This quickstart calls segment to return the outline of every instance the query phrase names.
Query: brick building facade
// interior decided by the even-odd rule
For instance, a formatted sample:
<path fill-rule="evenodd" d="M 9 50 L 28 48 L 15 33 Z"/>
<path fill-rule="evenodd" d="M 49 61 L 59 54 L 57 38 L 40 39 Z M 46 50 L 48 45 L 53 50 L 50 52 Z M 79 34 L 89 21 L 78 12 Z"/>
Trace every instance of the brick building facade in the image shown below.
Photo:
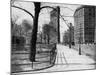
<path fill-rule="evenodd" d="M 83 43 L 94 43 L 95 41 L 95 31 L 96 27 L 95 29 L 96 25 L 96 17 L 95 12 L 96 14 L 95 10 L 96 12 L 96 7 L 94 6 L 82 6 L 77 9 L 76 10 L 74 14 L 74 37 L 75 43 L 79 43 L 79 42 L 79 38 L 81 41 L 80 42 Z"/>

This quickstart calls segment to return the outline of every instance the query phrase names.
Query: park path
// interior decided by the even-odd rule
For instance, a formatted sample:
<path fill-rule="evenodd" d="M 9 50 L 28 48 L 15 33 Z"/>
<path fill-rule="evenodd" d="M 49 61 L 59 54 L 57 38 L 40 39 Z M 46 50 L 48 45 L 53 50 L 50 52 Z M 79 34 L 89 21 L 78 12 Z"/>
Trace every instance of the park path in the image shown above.
<path fill-rule="evenodd" d="M 59 44 L 57 46 L 57 54 L 55 64 L 53 67 L 46 69 L 38 71 L 29 72 L 29 74 L 28 71 L 25 75 L 27 74 L 28 72 L 28 75 L 33 73 L 44 72 L 51 72 L 54 71 L 52 72 L 57 71 L 69 71 L 78 70 L 82 70 L 95 69 L 95 66 L 96 62 L 92 59 L 89 57 L 85 55 L 79 55 L 78 51 L 74 50 L 75 49 L 70 49 L 69 47 Z M 22 74 L 20 75 L 24 75 L 25 74 Z"/>
<path fill-rule="evenodd" d="M 89 57 L 85 55 L 79 55 L 78 51 L 74 50 L 75 49 L 70 49 L 69 47 L 59 44 L 57 46 L 57 55 L 55 65 L 52 67 L 44 70 L 38 71 L 36 72 L 45 72 L 58 71 L 62 71 L 67 70 L 65 71 L 76 70 L 81 70 L 84 69 L 82 70 L 87 69 L 95 69 L 95 61 Z"/>

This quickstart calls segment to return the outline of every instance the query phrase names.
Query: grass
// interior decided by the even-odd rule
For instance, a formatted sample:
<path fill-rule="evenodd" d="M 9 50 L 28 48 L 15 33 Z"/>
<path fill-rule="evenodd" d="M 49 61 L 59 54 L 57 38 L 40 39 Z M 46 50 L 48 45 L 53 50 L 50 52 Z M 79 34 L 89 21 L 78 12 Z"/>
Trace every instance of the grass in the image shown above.
<path fill-rule="evenodd" d="M 14 47 L 12 48 L 11 59 L 11 72 L 18 72 L 31 70 L 36 71 L 34 70 L 45 68 L 50 66 L 53 64 L 50 64 L 50 52 L 51 48 L 50 50 L 49 47 L 53 48 L 51 46 L 47 45 L 43 45 L 43 48 L 42 45 L 37 45 L 36 60 L 38 62 L 33 62 L 33 69 L 32 66 L 32 61 L 31 63 L 29 59 L 30 51 L 30 47 L 29 46 L 25 47 L 26 46 L 20 47 Z M 27 47 L 27 51 L 26 49 Z"/>

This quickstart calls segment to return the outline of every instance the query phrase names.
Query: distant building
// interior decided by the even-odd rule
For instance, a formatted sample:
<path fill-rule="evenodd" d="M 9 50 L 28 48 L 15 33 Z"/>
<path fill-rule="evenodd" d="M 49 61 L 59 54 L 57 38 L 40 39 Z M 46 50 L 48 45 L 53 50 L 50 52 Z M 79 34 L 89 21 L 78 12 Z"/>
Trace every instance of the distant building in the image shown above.
<path fill-rule="evenodd" d="M 52 37 L 51 42 L 57 42 L 57 38 L 58 26 L 58 15 L 57 17 L 58 13 L 57 10 L 53 9 L 50 13 L 50 21 L 49 25 L 53 26 L 55 28 L 55 32 L 56 32 L 54 36 L 53 34 L 53 39 Z"/>
<path fill-rule="evenodd" d="M 74 26 L 71 25 L 70 28 L 71 26 L 71 33 L 70 31 L 71 35 L 71 44 L 74 45 Z"/>
<path fill-rule="evenodd" d="M 64 34 L 63 39 L 63 43 L 68 44 L 69 44 L 70 40 L 70 30 L 68 29 Z M 71 26 L 71 44 L 74 45 L 74 26 Z"/>
<path fill-rule="evenodd" d="M 53 9 L 50 13 L 50 23 L 49 24 L 55 28 L 57 29 L 58 25 L 58 16 L 57 16 L 58 14 L 57 10 Z"/>
<path fill-rule="evenodd" d="M 74 14 L 74 25 L 75 23 L 74 28 L 74 37 L 75 43 L 78 43 L 80 38 L 82 44 L 83 43 L 94 43 L 95 41 L 95 36 L 96 22 L 96 7 L 94 6 L 82 6 L 77 9 L 76 10 Z"/>

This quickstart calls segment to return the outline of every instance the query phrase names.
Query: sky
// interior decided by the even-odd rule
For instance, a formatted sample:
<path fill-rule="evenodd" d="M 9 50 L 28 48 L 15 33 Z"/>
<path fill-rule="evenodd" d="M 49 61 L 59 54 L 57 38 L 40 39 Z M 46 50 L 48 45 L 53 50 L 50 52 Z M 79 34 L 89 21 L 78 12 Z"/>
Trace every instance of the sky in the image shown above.
<path fill-rule="evenodd" d="M 60 14 L 64 16 L 62 17 L 67 21 L 65 22 L 72 23 L 73 27 L 74 25 L 74 20 L 73 15 L 75 11 L 79 6 L 80 8 L 80 5 L 65 4 L 51 3 L 42 2 L 41 4 L 41 8 L 43 6 L 50 6 L 54 7 L 59 6 L 60 8 Z M 25 12 L 19 9 L 13 7 L 10 9 L 12 9 L 11 13 L 12 11 L 12 16 L 13 20 L 16 16 L 16 15 L 20 17 L 19 18 L 16 22 L 18 25 L 22 25 L 21 24 L 23 20 L 24 19 L 29 20 L 31 23 L 32 25 L 33 21 L 30 15 L 29 15 Z M 50 21 L 50 11 L 52 11 L 52 9 L 50 8 L 45 8 L 43 9 L 42 9 L 39 15 L 39 20 L 38 25 L 39 23 L 38 29 L 39 27 L 38 31 L 41 31 L 42 30 L 42 26 L 45 24 L 48 24 Z M 19 1 L 16 1 L 12 4 L 14 5 L 25 9 L 30 12 L 34 15 L 34 3 L 30 2 L 26 2 L 22 1 L 23 2 Z M 63 39 L 63 35 L 65 31 L 67 31 L 68 28 L 64 21 L 63 22 L 62 18 L 60 18 L 60 28 L 61 38 L 61 42 Z"/>

